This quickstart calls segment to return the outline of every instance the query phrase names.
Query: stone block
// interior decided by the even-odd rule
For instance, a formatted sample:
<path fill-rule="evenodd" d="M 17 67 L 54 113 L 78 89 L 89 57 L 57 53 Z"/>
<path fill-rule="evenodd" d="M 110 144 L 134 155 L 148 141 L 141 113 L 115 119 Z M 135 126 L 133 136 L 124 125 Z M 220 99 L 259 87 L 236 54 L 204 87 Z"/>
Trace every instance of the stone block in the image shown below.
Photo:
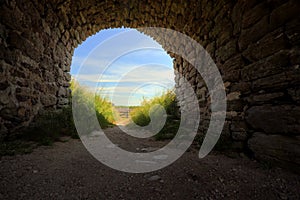
<path fill-rule="evenodd" d="M 241 32 L 239 39 L 239 49 L 242 50 L 246 49 L 247 48 L 249 44 L 257 42 L 260 38 L 264 36 L 269 31 L 269 27 L 268 16 L 266 16 L 264 17 L 258 21 L 258 22 L 247 29 L 243 29 Z"/>
<path fill-rule="evenodd" d="M 294 46 L 300 45 L 300 19 L 299 17 L 294 20 L 293 20 L 286 24 L 285 32 L 289 40 L 289 43 L 293 46 Z"/>
<path fill-rule="evenodd" d="M 41 96 L 40 101 L 41 99 L 41 104 L 42 102 L 43 106 L 47 106 L 45 107 L 55 105 L 57 101 L 57 99 L 54 95 L 50 95 L 44 94 L 46 95 Z"/>
<path fill-rule="evenodd" d="M 247 133 L 245 131 L 237 132 L 233 131 L 235 132 L 230 133 L 232 134 L 232 139 L 236 141 L 246 141 L 247 137 Z"/>
<path fill-rule="evenodd" d="M 233 92 L 238 91 L 242 93 L 243 94 L 247 94 L 251 92 L 251 84 L 247 82 L 236 82 L 238 83 L 233 83 L 230 88 L 230 91 Z"/>
<path fill-rule="evenodd" d="M 240 97 L 241 93 L 239 92 L 232 92 L 228 94 L 226 98 L 228 100 L 226 101 L 231 101 L 235 100 L 240 99 Z"/>
<path fill-rule="evenodd" d="M 289 85 L 289 82 L 286 80 L 293 78 L 291 77 L 287 77 L 287 76 L 286 72 L 282 72 L 282 73 L 258 79 L 253 81 L 252 84 L 252 89 L 254 92 L 266 89 L 270 90 L 274 89 L 278 90 L 279 89 L 283 89 Z"/>
<path fill-rule="evenodd" d="M 54 95 L 56 95 L 58 88 L 56 84 L 57 83 L 45 83 L 45 85 L 46 93 Z"/>
<path fill-rule="evenodd" d="M 284 30 L 280 28 L 273 32 L 266 35 L 261 39 L 255 43 L 249 44 L 248 48 L 243 52 L 243 56 L 249 60 L 252 61 L 256 61 L 267 57 L 271 55 L 280 51 L 281 50 L 288 49 L 289 45 L 285 35 L 284 34 Z"/>
<path fill-rule="evenodd" d="M 253 106 L 247 110 L 245 118 L 248 124 L 256 130 L 262 130 L 268 134 L 275 134 L 296 135 L 300 135 L 300 106 L 288 105 L 274 105 L 268 104 L 270 105 Z"/>
<path fill-rule="evenodd" d="M 227 111 L 237 111 L 235 112 L 243 111 L 244 108 L 246 104 L 245 103 L 242 99 L 235 99 L 237 100 L 232 100 L 227 102 Z"/>
<path fill-rule="evenodd" d="M 58 91 L 58 94 L 56 94 L 60 97 L 63 96 L 61 97 L 66 97 L 67 95 L 67 89 L 66 88 L 61 86 Z"/>
<path fill-rule="evenodd" d="M 67 105 L 69 102 L 70 101 L 66 98 L 59 98 L 58 101 L 58 105 Z"/>
<path fill-rule="evenodd" d="M 276 92 L 278 93 L 274 93 L 258 94 L 252 95 L 246 98 L 246 99 L 249 103 L 253 105 L 254 104 L 265 104 L 267 102 L 271 103 L 273 101 L 278 98 L 280 98 L 284 96 L 285 94 L 282 92 Z"/>
<path fill-rule="evenodd" d="M 270 25 L 273 27 L 277 27 L 281 26 L 291 19 L 296 18 L 300 15 L 299 14 L 300 2 L 297 0 L 289 0 L 287 3 L 283 4 L 274 10 L 273 11 L 270 16 Z"/>
<path fill-rule="evenodd" d="M 0 90 L 6 90 L 9 86 L 10 85 L 8 81 L 7 80 L 3 81 L 1 79 L 0 86 Z"/>
<path fill-rule="evenodd" d="M 288 93 L 294 101 L 300 103 L 300 87 L 294 87 L 296 88 L 292 88 L 288 89 Z"/>
<path fill-rule="evenodd" d="M 266 16 L 270 12 L 268 3 L 266 2 L 262 2 L 254 7 L 254 8 L 247 10 L 243 16 L 242 26 L 243 28 L 247 28 L 259 21 L 262 17 Z"/>
<path fill-rule="evenodd" d="M 254 153 L 255 158 L 265 162 L 272 162 L 272 164 L 278 164 L 285 168 L 293 169 L 299 172 L 300 164 L 300 136 L 295 137 L 291 137 L 279 135 L 267 135 L 260 132 L 255 132 L 250 140 L 249 138 L 248 145 L 249 147 Z"/>
<path fill-rule="evenodd" d="M 256 62 L 245 67 L 241 70 L 241 76 L 242 80 L 246 81 L 253 80 L 282 72 L 286 71 L 286 68 L 289 67 L 289 52 L 287 51 L 282 51 L 274 55 L 272 55 L 265 59 L 263 59 L 258 62 Z"/>
<path fill-rule="evenodd" d="M 16 98 L 19 102 L 24 102 L 30 99 L 30 96 L 25 94 L 18 94 L 17 93 Z"/>
<path fill-rule="evenodd" d="M 231 57 L 237 53 L 237 48 L 236 41 L 234 40 L 230 40 L 232 41 L 228 42 L 225 46 L 221 47 L 220 48 L 216 50 L 216 56 L 217 60 L 224 61 L 228 60 Z"/>
<path fill-rule="evenodd" d="M 290 57 L 290 61 L 291 65 L 295 66 L 294 67 L 298 66 L 299 68 L 300 62 L 300 48 L 296 48 L 290 51 L 291 52 Z M 300 33 L 300 31 L 298 32 Z M 300 36 L 300 34 L 298 35 Z"/>
<path fill-rule="evenodd" d="M 244 62 L 241 55 L 237 55 L 227 60 L 223 65 L 219 65 L 220 70 L 223 76 L 224 77 L 222 77 L 224 81 L 230 81 L 235 82 L 239 80 L 240 78 L 240 69 L 244 66 Z"/>
<path fill-rule="evenodd" d="M 9 103 L 11 100 L 11 96 L 10 98 L 9 93 L 10 89 L 9 88 L 6 90 L 0 91 L 0 105 L 4 105 Z"/>

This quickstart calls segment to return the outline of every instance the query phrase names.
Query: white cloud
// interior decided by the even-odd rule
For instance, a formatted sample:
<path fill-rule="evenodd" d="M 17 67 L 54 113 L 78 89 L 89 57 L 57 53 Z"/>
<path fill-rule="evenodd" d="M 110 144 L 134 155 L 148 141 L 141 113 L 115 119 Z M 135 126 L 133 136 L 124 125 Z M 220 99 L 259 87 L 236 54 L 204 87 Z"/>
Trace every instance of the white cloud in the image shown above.
<path fill-rule="evenodd" d="M 125 68 L 120 68 L 119 70 L 115 70 L 112 68 L 102 74 L 101 73 L 95 74 L 78 74 L 76 77 L 77 80 L 81 82 L 82 81 L 87 81 L 97 83 L 113 82 L 118 83 L 127 82 L 136 83 L 159 82 L 174 82 L 174 74 L 173 70 L 162 66 L 152 65 L 145 65 L 147 66 L 135 67 L 130 67 L 134 69 L 132 69 L 124 67 Z"/>
<path fill-rule="evenodd" d="M 174 85 L 174 73 L 172 68 L 173 64 L 171 59 L 157 42 L 155 42 L 149 37 L 142 34 L 136 30 L 130 30 L 116 35 L 104 41 L 95 48 L 90 50 L 82 49 L 83 55 L 75 54 L 72 61 L 71 73 L 79 82 L 94 88 L 98 87 L 102 88 L 102 94 L 109 95 L 114 94 L 115 98 L 113 103 L 118 104 L 124 103 L 133 90 L 135 93 L 132 98 L 136 105 L 141 99 L 142 96 L 152 96 L 163 89 L 155 86 L 155 85 L 159 84 L 166 88 L 172 88 Z M 84 49 L 84 44 L 79 47 Z M 88 60 L 84 58 L 88 54 Z M 91 45 L 92 41 L 89 42 Z"/>

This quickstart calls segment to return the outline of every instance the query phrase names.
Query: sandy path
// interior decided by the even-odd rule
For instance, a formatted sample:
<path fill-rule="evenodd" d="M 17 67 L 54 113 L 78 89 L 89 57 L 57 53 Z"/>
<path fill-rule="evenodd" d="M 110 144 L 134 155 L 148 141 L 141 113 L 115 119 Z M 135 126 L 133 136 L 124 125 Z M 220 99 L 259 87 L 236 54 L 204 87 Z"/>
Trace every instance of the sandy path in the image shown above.
<path fill-rule="evenodd" d="M 259 164 L 246 158 L 229 158 L 221 154 L 213 153 L 201 160 L 197 157 L 198 150 L 192 148 L 173 164 L 161 170 L 145 174 L 132 174 L 116 171 L 102 164 L 91 156 L 83 146 L 80 140 L 71 140 L 64 143 L 59 142 L 50 147 L 39 147 L 31 154 L 8 157 L 2 157 L 0 161 L 0 199 L 300 199 L 300 176 L 285 171 L 277 168 L 273 169 L 265 169 Z M 138 151 L 149 146 L 161 146 L 165 143 L 146 140 L 138 141 L 131 138 L 124 139 L 118 128 L 110 128 L 105 131 L 114 142 L 123 148 L 134 151 Z"/>

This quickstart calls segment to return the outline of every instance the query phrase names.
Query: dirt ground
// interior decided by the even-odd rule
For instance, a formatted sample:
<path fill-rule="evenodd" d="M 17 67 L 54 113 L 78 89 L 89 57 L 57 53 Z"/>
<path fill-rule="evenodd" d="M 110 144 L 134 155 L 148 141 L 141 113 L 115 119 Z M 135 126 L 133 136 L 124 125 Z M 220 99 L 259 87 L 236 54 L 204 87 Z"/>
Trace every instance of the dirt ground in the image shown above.
<path fill-rule="evenodd" d="M 240 199 L 300 199 L 300 176 L 279 168 L 267 168 L 260 164 L 245 157 L 230 158 L 220 153 L 213 152 L 202 160 L 198 158 L 198 150 L 192 147 L 179 159 L 170 166 L 154 172 L 142 174 L 134 174 L 117 171 L 110 168 L 101 163 L 91 156 L 79 140 L 70 139 L 66 142 L 58 142 L 51 146 L 40 146 L 30 154 L 2 157 L 0 161 L 0 199 L 126 199 Z M 125 137 L 118 128 L 114 127 L 104 131 L 114 143 L 125 149 L 133 151 L 145 151 L 163 146 L 165 142 L 157 142 L 151 139 L 135 139 Z"/>

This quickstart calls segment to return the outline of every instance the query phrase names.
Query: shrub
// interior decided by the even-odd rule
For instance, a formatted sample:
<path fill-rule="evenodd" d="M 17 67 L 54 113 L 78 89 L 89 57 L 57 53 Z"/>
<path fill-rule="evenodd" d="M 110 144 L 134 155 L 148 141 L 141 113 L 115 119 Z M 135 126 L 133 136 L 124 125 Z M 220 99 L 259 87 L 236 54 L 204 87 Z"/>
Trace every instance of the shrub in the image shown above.
<path fill-rule="evenodd" d="M 5 139 L 6 140 L 0 143 L 0 157 L 6 155 L 12 155 L 21 153 L 29 153 L 34 148 L 38 145 L 51 145 L 55 141 L 60 140 L 61 136 L 69 136 L 73 138 L 79 138 L 74 123 L 72 110 L 72 106 L 68 105 L 60 110 L 52 111 L 54 110 L 46 110 L 36 116 L 32 123 L 26 129 L 21 131 L 20 133 Z M 113 106 L 107 99 L 98 95 L 94 96 L 88 89 L 80 85 L 72 79 L 71 84 L 72 95 L 76 94 L 76 98 L 81 102 L 94 106 L 93 103 L 93 99 L 95 96 L 95 107 L 97 118 L 102 128 L 105 128 L 113 125 L 114 119 L 113 115 L 117 116 Z"/>
<path fill-rule="evenodd" d="M 156 105 L 154 104 L 159 104 L 164 107 L 168 116 L 171 117 L 178 117 L 178 108 L 176 98 L 176 96 L 173 90 L 166 90 L 168 91 L 164 92 L 160 95 L 158 95 L 153 98 L 149 100 L 144 99 L 141 104 L 141 106 L 132 109 L 130 113 L 130 115 L 133 121 L 137 124 L 141 126 L 145 126 L 149 124 L 150 122 L 149 112 L 152 106 Z"/>
<path fill-rule="evenodd" d="M 166 112 L 167 116 L 166 122 L 163 128 L 154 137 L 158 140 L 169 139 L 173 138 L 176 134 L 180 123 L 179 118 L 179 109 L 177 105 L 176 96 L 173 90 L 166 90 L 168 91 L 164 92 L 160 95 L 158 95 L 153 98 L 149 100 L 144 99 L 141 104 L 141 106 L 133 108 L 130 113 L 131 118 L 134 123 L 140 126 L 146 126 L 150 123 L 150 119 L 149 112 L 152 106 L 159 104 L 164 107 L 164 108 Z"/>
<path fill-rule="evenodd" d="M 102 128 L 106 128 L 111 126 L 114 124 L 115 120 L 118 116 L 116 111 L 113 105 L 107 98 L 102 96 L 98 94 L 94 95 L 89 89 L 83 86 L 79 85 L 79 83 L 74 80 L 71 81 L 71 86 L 72 94 L 73 98 L 77 98 L 75 102 L 81 102 L 86 105 L 90 108 L 95 108 L 96 115 L 100 125 Z M 89 120 L 84 120 L 87 121 Z"/>

